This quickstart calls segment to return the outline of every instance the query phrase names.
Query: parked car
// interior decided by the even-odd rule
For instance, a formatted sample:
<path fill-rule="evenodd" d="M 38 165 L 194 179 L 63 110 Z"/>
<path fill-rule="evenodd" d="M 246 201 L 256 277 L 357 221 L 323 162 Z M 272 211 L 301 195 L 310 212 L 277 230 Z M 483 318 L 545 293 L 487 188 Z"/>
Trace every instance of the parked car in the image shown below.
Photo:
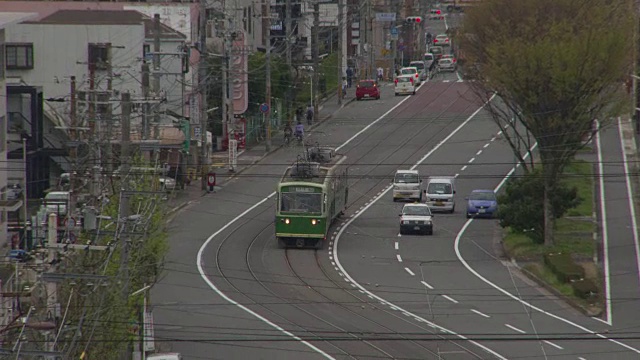
<path fill-rule="evenodd" d="M 159 176 L 159 182 L 162 190 L 168 191 L 172 191 L 175 190 L 176 186 L 176 182 L 173 178 L 165 176 L 161 176 L 160 178 Z"/>
<path fill-rule="evenodd" d="M 433 43 L 436 46 L 450 46 L 450 40 L 447 34 L 439 34 L 434 38 Z"/>
<path fill-rule="evenodd" d="M 455 72 L 457 68 L 457 64 L 452 61 L 454 60 L 446 58 L 448 59 L 441 59 L 438 61 L 438 65 L 437 65 L 440 71 L 444 71 Z"/>
<path fill-rule="evenodd" d="M 427 70 L 428 72 L 428 67 L 426 67 L 426 65 L 424 61 L 418 60 L 420 61 L 411 61 L 409 66 L 411 67 L 415 67 L 417 68 L 419 72 L 419 76 L 421 81 L 426 81 L 426 80 L 428 76 Z"/>
<path fill-rule="evenodd" d="M 466 198 L 467 202 L 466 218 L 477 217 L 487 217 L 491 218 L 498 212 L 498 205 L 497 198 L 493 190 L 473 190 L 470 195 Z"/>
<path fill-rule="evenodd" d="M 416 88 L 413 75 L 401 75 L 396 78 L 395 83 L 395 95 L 397 96 L 403 94 L 410 94 L 412 95 L 416 93 Z"/>
<path fill-rule="evenodd" d="M 358 82 L 356 89 L 356 100 L 360 100 L 364 98 L 380 99 L 380 90 L 377 85 L 375 80 L 362 80 Z"/>
<path fill-rule="evenodd" d="M 419 70 L 415 67 L 404 67 L 400 69 L 401 76 L 402 75 L 410 75 L 414 76 L 414 82 L 416 86 L 420 86 L 421 82 Z"/>
<path fill-rule="evenodd" d="M 400 228 L 399 230 L 400 234 L 415 232 L 421 233 L 427 235 L 433 235 L 433 216 L 428 206 L 422 203 L 413 203 L 404 205 L 400 217 Z"/>

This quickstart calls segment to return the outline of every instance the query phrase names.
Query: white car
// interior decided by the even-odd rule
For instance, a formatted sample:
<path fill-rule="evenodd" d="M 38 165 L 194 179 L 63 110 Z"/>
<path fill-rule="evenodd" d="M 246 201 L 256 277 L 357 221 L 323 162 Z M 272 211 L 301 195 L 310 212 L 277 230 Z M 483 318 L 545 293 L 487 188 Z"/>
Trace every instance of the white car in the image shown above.
<path fill-rule="evenodd" d="M 438 46 L 450 46 L 450 41 L 449 37 L 445 34 L 441 34 L 436 36 L 433 42 L 433 45 Z"/>
<path fill-rule="evenodd" d="M 171 191 L 176 189 L 176 182 L 173 178 L 165 176 L 161 176 L 160 178 L 159 176 L 159 182 L 162 190 L 167 191 Z"/>
<path fill-rule="evenodd" d="M 414 80 L 414 75 L 401 75 L 396 78 L 395 83 L 395 95 L 398 96 L 404 94 L 408 94 L 412 95 L 416 93 L 416 86 Z"/>
<path fill-rule="evenodd" d="M 421 82 L 420 76 L 420 72 L 418 68 L 411 66 L 409 67 L 404 67 L 400 69 L 400 74 L 403 75 L 410 75 L 414 76 L 414 82 L 416 86 L 420 86 Z"/>
<path fill-rule="evenodd" d="M 412 233 L 415 232 L 427 235 L 433 235 L 433 216 L 428 206 L 422 203 L 405 204 L 400 215 L 400 234 Z"/>

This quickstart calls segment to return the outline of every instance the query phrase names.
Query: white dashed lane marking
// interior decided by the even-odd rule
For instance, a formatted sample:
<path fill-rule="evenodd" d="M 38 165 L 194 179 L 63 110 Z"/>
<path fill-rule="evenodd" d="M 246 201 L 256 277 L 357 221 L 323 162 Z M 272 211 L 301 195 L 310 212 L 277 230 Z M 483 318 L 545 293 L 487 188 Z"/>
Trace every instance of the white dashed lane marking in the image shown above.
<path fill-rule="evenodd" d="M 402 259 L 400 255 L 398 253 L 396 256 L 398 261 L 401 262 L 402 262 Z"/>
<path fill-rule="evenodd" d="M 435 289 L 431 286 L 431 285 L 424 281 L 421 281 L 422 284 L 431 290 Z"/>
<path fill-rule="evenodd" d="M 554 347 L 559 350 L 563 350 L 564 348 L 550 341 L 544 340 L 543 341 L 543 342 L 553 347 Z"/>
<path fill-rule="evenodd" d="M 442 297 L 454 303 L 455 304 L 459 303 L 458 301 L 446 295 L 442 295 Z"/>
<path fill-rule="evenodd" d="M 462 167 L 461 170 L 462 171 L 463 171 L 469 166 L 466 165 Z"/>
<path fill-rule="evenodd" d="M 476 156 L 480 155 L 483 151 L 484 150 L 479 150 L 476 154 Z"/>
<path fill-rule="evenodd" d="M 472 158 L 467 162 L 471 163 L 475 161 L 475 157 Z"/>
<path fill-rule="evenodd" d="M 506 327 L 510 328 L 510 329 L 522 334 L 526 334 L 526 332 L 509 324 L 505 324 Z"/>
<path fill-rule="evenodd" d="M 407 267 L 405 267 L 405 269 L 411 276 L 415 276 L 415 273 L 412 272 L 411 269 L 410 269 Z"/>
<path fill-rule="evenodd" d="M 489 145 L 490 147 L 490 143 L 488 143 L 484 145 L 484 146 L 482 147 L 486 149 Z"/>
<path fill-rule="evenodd" d="M 397 242 L 395 242 L 395 250 L 398 250 L 399 248 L 399 243 Z"/>
<path fill-rule="evenodd" d="M 474 309 L 471 309 L 471 311 L 481 316 L 486 318 L 490 318 L 490 316 L 479 311 Z"/>

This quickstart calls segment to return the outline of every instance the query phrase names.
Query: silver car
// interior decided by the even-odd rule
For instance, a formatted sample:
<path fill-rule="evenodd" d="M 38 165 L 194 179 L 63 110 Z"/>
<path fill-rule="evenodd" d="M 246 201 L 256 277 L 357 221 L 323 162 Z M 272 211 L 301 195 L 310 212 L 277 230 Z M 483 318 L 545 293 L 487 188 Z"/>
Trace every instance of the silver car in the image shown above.
<path fill-rule="evenodd" d="M 455 72 L 457 68 L 457 66 L 455 62 L 454 63 L 452 59 L 440 59 L 438 62 L 438 67 L 440 71 L 446 71 Z"/>

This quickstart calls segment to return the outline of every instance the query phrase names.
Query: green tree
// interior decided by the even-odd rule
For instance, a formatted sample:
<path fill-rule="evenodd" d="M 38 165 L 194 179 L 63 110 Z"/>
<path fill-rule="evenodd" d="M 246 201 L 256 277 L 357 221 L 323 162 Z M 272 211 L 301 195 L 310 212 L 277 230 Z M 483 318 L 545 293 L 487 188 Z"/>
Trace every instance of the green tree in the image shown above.
<path fill-rule="evenodd" d="M 544 180 L 541 176 L 541 170 L 537 168 L 521 178 L 510 180 L 507 184 L 504 194 L 500 195 L 498 199 L 500 207 L 498 216 L 502 227 L 509 227 L 515 231 L 524 233 L 535 242 L 544 243 L 544 199 L 541 195 L 544 191 Z M 554 190 L 551 196 L 552 210 L 555 218 L 561 217 L 570 209 L 578 205 L 581 200 L 578 196 L 576 187 L 569 187 L 561 182 Z"/>
<path fill-rule="evenodd" d="M 500 101 L 490 102 L 488 109 L 514 151 L 515 156 L 524 163 L 519 147 L 530 136 L 537 142 L 543 180 L 544 238 L 546 245 L 554 245 L 553 231 L 555 220 L 552 204 L 552 197 L 564 168 L 582 146 L 584 137 L 593 135 L 592 123 L 595 118 L 602 121 L 618 114 L 628 99 L 623 92 L 622 82 L 631 72 L 632 58 L 633 4 L 631 0 L 610 1 L 606 0 L 485 0 L 466 14 L 458 41 L 466 61 L 465 72 L 476 81 L 470 83 L 480 97 L 485 101 L 497 94 Z"/>
<path fill-rule="evenodd" d="M 249 76 L 249 105 L 248 112 L 257 112 L 259 105 L 265 102 L 266 84 L 266 57 L 264 52 L 255 52 L 249 56 L 248 68 Z M 283 58 L 277 54 L 271 53 L 271 95 L 272 99 L 284 99 L 287 95 L 287 89 L 293 85 L 292 80 L 291 72 Z"/>

